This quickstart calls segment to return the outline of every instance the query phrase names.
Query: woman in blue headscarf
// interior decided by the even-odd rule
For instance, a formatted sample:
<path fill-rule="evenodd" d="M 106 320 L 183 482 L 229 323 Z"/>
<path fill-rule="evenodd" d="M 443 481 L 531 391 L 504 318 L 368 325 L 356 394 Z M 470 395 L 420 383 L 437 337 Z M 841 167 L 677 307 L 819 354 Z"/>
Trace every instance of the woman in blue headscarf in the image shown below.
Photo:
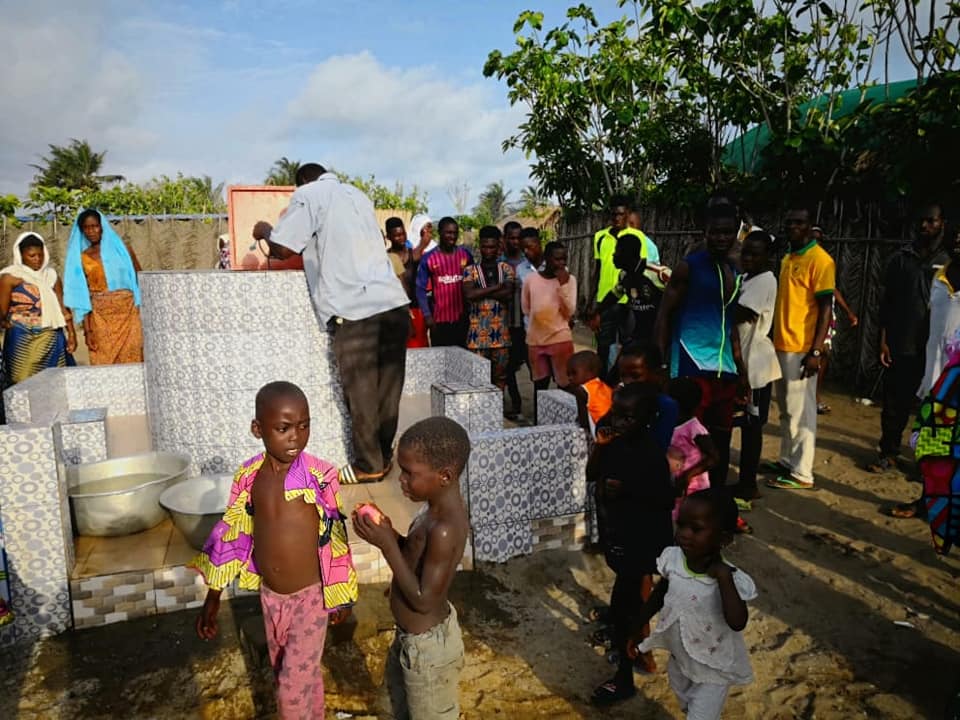
<path fill-rule="evenodd" d="M 87 208 L 79 214 L 73 226 L 68 243 L 63 283 L 64 287 L 64 304 L 73 311 L 75 319 L 82 324 L 92 365 L 143 362 L 143 343 L 140 313 L 140 291 L 136 274 L 141 268 L 135 255 L 97 210 Z"/>

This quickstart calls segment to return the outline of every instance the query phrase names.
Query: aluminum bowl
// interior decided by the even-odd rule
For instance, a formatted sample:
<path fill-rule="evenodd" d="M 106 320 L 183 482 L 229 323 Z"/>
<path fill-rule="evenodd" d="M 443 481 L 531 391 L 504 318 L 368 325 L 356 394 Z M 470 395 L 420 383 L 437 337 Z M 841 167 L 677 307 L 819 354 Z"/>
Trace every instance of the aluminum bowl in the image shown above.
<path fill-rule="evenodd" d="M 182 481 L 168 487 L 161 495 L 159 499 L 160 504 L 169 512 L 174 524 L 194 549 L 201 550 L 205 542 L 217 521 L 223 516 L 229 496 L 233 475 L 206 475 Z"/>
<path fill-rule="evenodd" d="M 190 458 L 186 455 L 166 452 L 152 452 L 144 454 L 67 467 L 67 485 L 75 530 L 81 536 L 119 536 L 137 533 L 152 528 L 164 520 L 165 512 L 159 503 L 159 497 L 166 488 L 186 478 Z"/>

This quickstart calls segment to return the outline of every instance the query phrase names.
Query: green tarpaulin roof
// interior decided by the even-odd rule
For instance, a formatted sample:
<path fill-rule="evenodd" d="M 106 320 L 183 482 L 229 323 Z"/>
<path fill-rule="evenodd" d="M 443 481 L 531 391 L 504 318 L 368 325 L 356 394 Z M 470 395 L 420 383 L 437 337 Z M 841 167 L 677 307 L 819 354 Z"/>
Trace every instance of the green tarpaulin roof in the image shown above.
<path fill-rule="evenodd" d="M 754 170 L 750 165 L 754 156 L 754 149 L 761 150 L 770 142 L 770 130 L 765 122 L 755 127 L 727 144 L 723 149 L 723 162 L 727 165 L 743 170 Z M 864 101 L 876 104 L 896 100 L 905 95 L 917 85 L 916 80 L 906 80 L 887 84 L 873 86 L 864 90 Z M 850 114 L 856 109 L 859 103 L 861 90 L 857 87 L 841 93 L 832 117 L 837 118 Z M 825 95 L 798 106 L 802 116 L 810 107 L 825 107 L 829 102 L 829 95 Z"/>

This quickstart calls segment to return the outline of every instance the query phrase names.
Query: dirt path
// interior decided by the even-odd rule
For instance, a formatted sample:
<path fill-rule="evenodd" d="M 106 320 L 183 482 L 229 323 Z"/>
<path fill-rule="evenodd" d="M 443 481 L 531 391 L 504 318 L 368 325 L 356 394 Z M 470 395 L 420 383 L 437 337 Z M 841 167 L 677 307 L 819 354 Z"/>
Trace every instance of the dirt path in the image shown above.
<path fill-rule="evenodd" d="M 753 575 L 761 591 L 745 633 L 757 681 L 731 694 L 725 716 L 733 718 L 939 718 L 950 684 L 960 672 L 959 559 L 938 560 L 931 549 L 925 524 L 915 521 L 894 521 L 877 512 L 881 504 L 913 498 L 919 490 L 900 475 L 873 476 L 857 469 L 870 459 L 880 413 L 833 394 L 834 413 L 822 420 L 817 462 L 819 489 L 808 493 L 768 490 L 749 516 L 757 534 L 738 539 L 729 556 Z M 606 598 L 613 578 L 599 557 L 552 551 L 459 575 L 453 594 L 466 635 L 468 658 L 460 687 L 465 718 L 674 718 L 680 713 L 663 674 L 638 678 L 639 697 L 601 715 L 586 703 L 591 689 L 612 672 L 602 657 L 586 643 L 585 609 Z M 237 626 L 256 621 L 257 604 L 248 600 L 223 613 L 221 639 L 205 645 L 191 636 L 192 613 L 178 613 L 68 634 L 4 655 L 0 662 L 0 718 L 244 718 L 273 716 L 273 697 L 268 670 L 253 667 L 239 645 Z M 384 717 L 385 707 L 380 682 L 391 622 L 379 588 L 363 587 L 363 624 L 383 630 L 356 641 L 332 642 L 326 656 L 329 718 L 342 711 L 357 717 Z M 765 456 L 771 457 L 776 447 L 775 424 L 767 438 Z"/>

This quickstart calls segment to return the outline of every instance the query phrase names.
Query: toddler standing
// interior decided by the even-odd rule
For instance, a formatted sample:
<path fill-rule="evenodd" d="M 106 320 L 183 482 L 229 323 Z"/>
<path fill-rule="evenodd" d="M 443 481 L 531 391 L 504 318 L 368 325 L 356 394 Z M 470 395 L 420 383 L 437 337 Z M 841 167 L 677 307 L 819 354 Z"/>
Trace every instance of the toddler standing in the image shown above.
<path fill-rule="evenodd" d="M 722 557 L 721 550 L 731 542 L 736 528 L 737 508 L 731 496 L 718 489 L 707 489 L 690 495 L 683 501 L 677 522 L 676 539 L 678 546 L 667 547 L 657 560 L 657 569 L 662 578 L 634 621 L 635 625 L 645 624 L 662 609 L 659 621 L 651 635 L 637 645 L 639 633 L 635 632 L 629 645 L 631 656 L 660 647 L 669 650 L 668 677 L 688 720 L 711 720 L 719 718 L 730 686 L 748 684 L 754 679 L 742 633 L 748 619 L 746 602 L 756 598 L 756 587 L 750 576 L 730 564 Z"/>

